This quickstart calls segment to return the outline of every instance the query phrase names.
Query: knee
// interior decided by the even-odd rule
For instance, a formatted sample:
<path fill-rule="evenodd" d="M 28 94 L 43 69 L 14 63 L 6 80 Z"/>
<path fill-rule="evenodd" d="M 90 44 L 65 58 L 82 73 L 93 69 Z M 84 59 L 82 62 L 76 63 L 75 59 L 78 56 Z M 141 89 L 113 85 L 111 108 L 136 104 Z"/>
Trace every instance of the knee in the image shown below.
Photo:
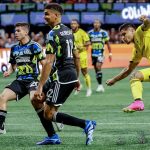
<path fill-rule="evenodd" d="M 144 79 L 143 74 L 139 71 L 135 71 L 137 72 L 133 72 L 130 77 L 130 81 L 134 80 L 138 80 L 142 81 Z"/>
<path fill-rule="evenodd" d="M 35 98 L 33 98 L 35 97 L 31 98 L 31 103 L 35 110 L 36 108 L 36 110 L 39 109 L 43 107 L 43 102 L 39 101 Z"/>
<path fill-rule="evenodd" d="M 55 112 L 53 111 L 44 111 L 44 117 L 46 120 L 50 120 L 53 121 L 53 116 Z"/>
<path fill-rule="evenodd" d="M 5 94 L 0 94 L 0 102 L 6 102 L 7 100 L 4 95 Z"/>

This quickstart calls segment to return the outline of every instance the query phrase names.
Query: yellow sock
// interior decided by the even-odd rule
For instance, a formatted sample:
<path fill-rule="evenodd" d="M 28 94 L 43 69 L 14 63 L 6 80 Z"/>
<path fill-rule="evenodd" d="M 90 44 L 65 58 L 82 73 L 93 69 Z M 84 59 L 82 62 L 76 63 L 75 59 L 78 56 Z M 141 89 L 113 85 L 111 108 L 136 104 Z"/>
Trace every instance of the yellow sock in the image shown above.
<path fill-rule="evenodd" d="M 130 82 L 131 89 L 132 93 L 134 99 L 140 99 L 138 98 L 142 99 L 142 95 L 143 89 L 141 81 L 138 79 L 132 79 Z"/>
<path fill-rule="evenodd" d="M 86 74 L 84 77 L 85 82 L 87 87 L 90 88 L 91 88 L 91 79 L 89 74 Z"/>

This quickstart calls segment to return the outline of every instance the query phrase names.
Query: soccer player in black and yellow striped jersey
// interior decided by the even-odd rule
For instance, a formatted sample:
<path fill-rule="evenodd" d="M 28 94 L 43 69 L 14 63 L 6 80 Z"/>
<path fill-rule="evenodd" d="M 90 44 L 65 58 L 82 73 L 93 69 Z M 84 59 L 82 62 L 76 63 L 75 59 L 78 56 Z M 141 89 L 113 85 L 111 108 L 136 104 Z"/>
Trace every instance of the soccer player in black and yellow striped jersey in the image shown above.
<path fill-rule="evenodd" d="M 144 15 L 143 15 L 138 19 L 144 24 L 140 25 L 136 30 L 134 26 L 134 25 L 128 23 L 121 25 L 119 29 L 122 41 L 125 43 L 129 44 L 132 42 L 134 43 L 134 47 L 132 53 L 132 58 L 128 66 L 123 70 L 116 76 L 106 81 L 106 84 L 110 86 L 116 83 L 116 82 L 125 78 L 131 73 L 140 62 L 143 57 L 145 57 L 149 62 L 150 60 L 150 19 Z M 144 105 L 142 95 L 143 90 L 142 86 L 142 82 L 150 82 L 150 68 L 146 68 L 146 69 L 139 70 L 132 73 L 130 81 L 131 89 L 134 100 L 134 102 L 127 107 L 122 110 L 125 112 L 129 112 L 140 111 L 144 110 Z"/>

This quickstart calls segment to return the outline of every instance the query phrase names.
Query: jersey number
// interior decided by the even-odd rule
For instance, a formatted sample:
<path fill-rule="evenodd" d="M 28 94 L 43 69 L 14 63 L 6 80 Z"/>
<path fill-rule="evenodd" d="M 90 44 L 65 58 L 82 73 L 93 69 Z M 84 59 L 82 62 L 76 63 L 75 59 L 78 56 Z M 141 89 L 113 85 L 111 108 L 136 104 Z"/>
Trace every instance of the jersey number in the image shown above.
<path fill-rule="evenodd" d="M 67 56 L 68 58 L 72 58 L 73 56 L 72 52 L 73 50 L 73 42 L 71 38 L 70 40 L 66 40 L 67 48 L 68 52 Z"/>

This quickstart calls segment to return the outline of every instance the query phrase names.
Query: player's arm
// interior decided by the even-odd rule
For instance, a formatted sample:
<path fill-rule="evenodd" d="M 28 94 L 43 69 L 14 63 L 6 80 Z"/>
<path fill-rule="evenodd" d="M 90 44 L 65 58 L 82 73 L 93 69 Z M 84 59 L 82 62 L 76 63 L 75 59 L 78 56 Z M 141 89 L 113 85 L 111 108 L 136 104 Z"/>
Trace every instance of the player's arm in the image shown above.
<path fill-rule="evenodd" d="M 11 75 L 16 69 L 16 64 L 11 64 L 7 71 L 6 70 L 3 74 L 4 77 L 7 77 Z"/>
<path fill-rule="evenodd" d="M 119 74 L 115 76 L 111 79 L 107 80 L 106 83 L 109 87 L 110 86 L 116 83 L 116 82 L 121 80 L 127 77 L 135 68 L 139 63 L 137 61 L 136 63 L 132 61 L 129 63 L 129 66 L 123 69 Z"/>
<path fill-rule="evenodd" d="M 52 68 L 53 63 L 55 59 L 55 54 L 47 54 L 45 60 L 44 62 L 43 60 L 43 66 L 41 76 L 39 83 L 39 87 L 42 88 L 43 88 L 43 86 L 48 78 Z"/>
<path fill-rule="evenodd" d="M 91 42 L 90 41 L 86 41 L 84 45 L 85 46 L 87 51 L 91 51 L 92 47 L 91 46 Z"/>
<path fill-rule="evenodd" d="M 77 76 L 79 79 L 80 67 L 80 58 L 78 50 L 73 50 L 73 54 L 75 67 L 77 72 Z"/>
<path fill-rule="evenodd" d="M 9 60 L 10 66 L 8 69 L 8 71 L 5 71 L 3 74 L 4 77 L 8 77 L 9 76 L 16 70 L 16 65 L 17 67 L 15 57 L 13 55 L 13 49 L 14 47 L 11 48 L 10 56 Z"/>
<path fill-rule="evenodd" d="M 80 91 L 80 82 L 79 78 L 80 68 L 80 62 L 79 51 L 78 50 L 74 50 L 73 52 L 74 62 L 77 73 L 78 82 L 77 82 L 75 86 L 75 90 Z"/>
<path fill-rule="evenodd" d="M 106 43 L 108 49 L 109 55 L 109 60 L 111 63 L 112 59 L 112 52 L 111 47 L 109 41 L 104 42 Z"/>
<path fill-rule="evenodd" d="M 34 94 L 37 99 L 40 100 L 42 99 L 42 93 L 43 87 L 45 83 L 48 78 L 52 68 L 53 63 L 55 59 L 55 54 L 47 54 L 45 60 L 42 70 L 42 71 L 38 87 L 36 93 Z"/>
<path fill-rule="evenodd" d="M 144 31 L 149 29 L 150 27 L 150 20 L 147 16 L 144 15 L 140 16 L 139 20 L 144 23 L 142 25 L 142 30 L 144 30 Z"/>

